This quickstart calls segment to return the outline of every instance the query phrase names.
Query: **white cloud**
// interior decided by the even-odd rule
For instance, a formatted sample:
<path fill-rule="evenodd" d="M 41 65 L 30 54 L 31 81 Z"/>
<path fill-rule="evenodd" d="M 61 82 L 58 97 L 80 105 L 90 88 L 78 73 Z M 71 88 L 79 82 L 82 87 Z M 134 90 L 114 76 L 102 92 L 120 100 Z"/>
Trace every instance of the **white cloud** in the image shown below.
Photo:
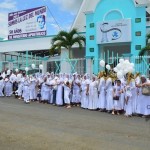
<path fill-rule="evenodd" d="M 81 4 L 83 0 L 51 0 L 52 3 L 57 4 L 63 7 L 61 8 L 66 11 L 68 11 L 74 14 L 77 13 L 78 9 L 79 9 Z"/>
<path fill-rule="evenodd" d="M 0 2 L 0 8 L 3 9 L 15 9 L 16 7 L 16 2 L 12 0 L 5 0 L 2 2 Z"/>
<path fill-rule="evenodd" d="M 15 0 L 2 0 L 4 1 L 0 2 L 0 37 L 6 38 L 8 34 L 8 11 L 12 11 L 16 10 L 16 6 L 17 4 Z"/>
<path fill-rule="evenodd" d="M 60 28 L 57 24 L 52 23 L 50 24 L 56 31 L 56 33 L 62 30 Z"/>
<path fill-rule="evenodd" d="M 8 32 L 7 23 L 8 21 L 7 20 L 8 16 L 7 18 L 7 13 L 0 13 L 0 23 L 1 21 L 0 28 L 0 37 L 6 38 L 4 37 L 6 37 Z"/>

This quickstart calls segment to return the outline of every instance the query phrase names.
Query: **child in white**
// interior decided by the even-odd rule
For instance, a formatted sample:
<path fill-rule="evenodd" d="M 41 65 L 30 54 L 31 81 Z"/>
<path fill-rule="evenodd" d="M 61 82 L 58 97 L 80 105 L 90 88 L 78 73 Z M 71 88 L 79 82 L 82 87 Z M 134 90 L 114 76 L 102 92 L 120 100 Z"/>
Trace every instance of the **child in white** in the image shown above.
<path fill-rule="evenodd" d="M 121 81 L 119 80 L 117 80 L 117 83 L 114 87 L 113 99 L 114 103 L 112 114 L 114 115 L 116 110 L 118 116 L 120 113 L 119 112 L 121 109 L 120 97 L 122 92 L 121 85 Z"/>

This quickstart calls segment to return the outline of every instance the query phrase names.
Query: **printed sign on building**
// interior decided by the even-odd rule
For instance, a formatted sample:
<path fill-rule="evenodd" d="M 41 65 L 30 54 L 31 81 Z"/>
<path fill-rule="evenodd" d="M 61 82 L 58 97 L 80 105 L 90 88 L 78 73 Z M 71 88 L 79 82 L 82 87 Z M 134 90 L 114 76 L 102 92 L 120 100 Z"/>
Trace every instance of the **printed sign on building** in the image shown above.
<path fill-rule="evenodd" d="M 40 7 L 31 9 L 14 12 L 8 14 L 8 39 L 10 40 L 14 39 L 25 38 L 37 36 L 45 36 L 46 34 L 46 18 L 47 10 L 45 6 Z"/>
<path fill-rule="evenodd" d="M 98 23 L 97 24 L 97 44 L 115 43 L 126 42 L 131 42 L 131 20 L 129 19 L 126 19 L 122 20 L 106 21 Z"/>

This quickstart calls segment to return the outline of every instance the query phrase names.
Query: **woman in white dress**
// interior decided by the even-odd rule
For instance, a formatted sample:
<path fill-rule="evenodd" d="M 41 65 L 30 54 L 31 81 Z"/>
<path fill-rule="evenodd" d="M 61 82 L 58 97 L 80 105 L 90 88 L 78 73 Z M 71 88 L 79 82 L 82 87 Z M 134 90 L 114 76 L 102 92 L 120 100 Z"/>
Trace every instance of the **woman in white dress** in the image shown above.
<path fill-rule="evenodd" d="M 97 108 L 98 98 L 98 80 L 97 82 L 96 77 L 97 76 L 93 75 L 92 80 L 89 85 L 89 92 L 88 90 L 89 98 L 89 102 L 88 109 L 92 110 L 96 110 L 98 107 Z"/>
<path fill-rule="evenodd" d="M 105 76 L 105 72 L 101 71 L 103 72 L 100 72 L 99 76 L 97 77 L 100 78 L 99 86 L 98 87 L 99 97 L 97 107 L 101 110 L 99 111 L 104 111 L 106 108 L 106 85 Z"/>
<path fill-rule="evenodd" d="M 113 87 L 112 83 L 113 85 L 112 81 L 113 83 L 112 79 L 112 75 L 110 74 L 107 79 L 106 82 L 106 109 L 109 114 L 112 110 L 113 108 Z"/>
<path fill-rule="evenodd" d="M 50 95 L 49 88 L 49 86 L 47 84 L 47 79 L 45 76 L 43 84 L 42 83 L 41 96 L 42 101 L 40 102 L 47 103 L 48 103 Z"/>
<path fill-rule="evenodd" d="M 4 91 L 6 96 L 9 97 L 12 95 L 13 91 L 12 88 L 13 90 L 13 83 L 8 79 L 10 78 L 6 78 L 5 81 L 5 86 Z"/>
<path fill-rule="evenodd" d="M 87 93 L 89 89 L 89 86 L 90 82 L 87 78 L 85 74 L 81 83 L 81 107 L 85 109 L 87 109 L 89 104 L 89 95 L 88 97 Z"/>
<path fill-rule="evenodd" d="M 69 82 L 70 81 L 66 81 L 64 85 L 64 101 L 66 105 L 66 108 L 71 108 L 70 102 L 70 98 L 71 86 Z"/>
<path fill-rule="evenodd" d="M 78 105 L 81 101 L 80 88 L 81 84 L 79 75 L 75 74 L 74 75 L 73 86 L 72 84 L 73 88 L 73 93 L 72 98 L 72 102 L 74 105 Z"/>
<path fill-rule="evenodd" d="M 21 73 L 19 73 L 18 75 L 17 73 L 17 78 L 18 88 L 17 93 L 18 91 L 18 99 L 21 99 L 23 92 L 23 88 L 24 80 L 23 79 L 25 78 L 23 78 Z"/>
<path fill-rule="evenodd" d="M 56 76 L 53 80 L 52 84 L 50 85 L 52 85 L 53 93 L 53 99 L 52 104 L 55 105 L 56 105 L 57 89 L 58 87 L 57 81 L 59 78 Z"/>
<path fill-rule="evenodd" d="M 126 79 L 123 77 L 121 80 L 121 86 L 122 92 L 120 96 L 120 100 L 121 112 L 124 112 L 125 108 L 125 89 L 126 83 Z"/>
<path fill-rule="evenodd" d="M 29 80 L 30 82 L 29 88 L 30 90 L 30 100 L 33 101 L 36 99 L 37 96 L 36 93 L 37 95 L 36 90 L 36 81 L 31 75 Z"/>
<path fill-rule="evenodd" d="M 24 79 L 23 92 L 24 102 L 26 103 L 30 103 L 30 91 L 29 87 L 30 83 L 29 79 L 25 74 Z"/>
<path fill-rule="evenodd" d="M 63 92 L 63 79 L 61 78 L 60 77 L 57 81 L 57 88 L 56 101 L 56 105 L 61 106 L 63 105 L 63 94 L 62 96 Z"/>
<path fill-rule="evenodd" d="M 137 113 L 143 115 L 143 117 L 145 117 L 149 115 L 150 115 L 150 95 L 144 95 L 142 92 L 143 87 L 148 86 L 146 87 L 150 87 L 150 82 L 148 81 L 147 80 L 145 76 L 141 76 L 141 83 L 138 85 L 137 86 L 139 89 L 137 103 Z"/>
<path fill-rule="evenodd" d="M 134 99 L 132 105 L 132 110 L 133 108 L 132 112 L 133 110 L 133 114 L 137 114 L 137 106 L 138 92 L 138 88 L 139 87 L 135 86 L 140 84 L 140 73 L 136 73 L 134 79 L 135 79 L 135 83 L 134 96 L 133 94 Z"/>
<path fill-rule="evenodd" d="M 127 80 L 126 84 L 127 84 L 125 88 L 125 116 L 127 117 L 131 117 L 133 113 L 133 108 L 132 108 L 136 93 L 135 92 L 135 83 L 133 78 L 135 77 L 130 73 L 128 73 L 127 76 Z"/>

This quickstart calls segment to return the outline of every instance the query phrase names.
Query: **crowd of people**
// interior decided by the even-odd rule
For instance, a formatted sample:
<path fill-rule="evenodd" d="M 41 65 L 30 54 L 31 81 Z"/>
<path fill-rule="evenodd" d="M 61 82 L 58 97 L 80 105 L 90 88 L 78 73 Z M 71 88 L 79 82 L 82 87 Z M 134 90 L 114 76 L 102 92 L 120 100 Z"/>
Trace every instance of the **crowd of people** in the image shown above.
<path fill-rule="evenodd" d="M 101 71 L 97 76 L 93 74 L 90 78 L 90 74 L 81 75 L 77 73 L 71 74 L 59 73 L 61 74 L 47 73 L 43 75 L 39 73 L 32 75 L 26 75 L 26 73 L 22 71 L 18 72 L 15 72 L 8 70 L 5 71 L 0 73 L 0 97 L 6 96 L 11 97 L 14 93 L 19 100 L 23 99 L 25 103 L 29 103 L 33 101 L 36 101 L 40 103 L 56 105 L 57 106 L 63 106 L 67 108 L 71 108 L 75 106 L 79 106 L 84 109 L 96 110 L 109 113 L 113 115 L 118 115 L 123 114 L 128 117 L 135 115 L 139 115 L 145 117 L 150 116 L 150 96 L 148 92 L 145 94 L 143 89 L 150 90 L 150 80 L 145 77 L 144 75 L 128 73 L 121 79 L 118 79 L 114 71 L 109 71 L 108 73 Z"/>

